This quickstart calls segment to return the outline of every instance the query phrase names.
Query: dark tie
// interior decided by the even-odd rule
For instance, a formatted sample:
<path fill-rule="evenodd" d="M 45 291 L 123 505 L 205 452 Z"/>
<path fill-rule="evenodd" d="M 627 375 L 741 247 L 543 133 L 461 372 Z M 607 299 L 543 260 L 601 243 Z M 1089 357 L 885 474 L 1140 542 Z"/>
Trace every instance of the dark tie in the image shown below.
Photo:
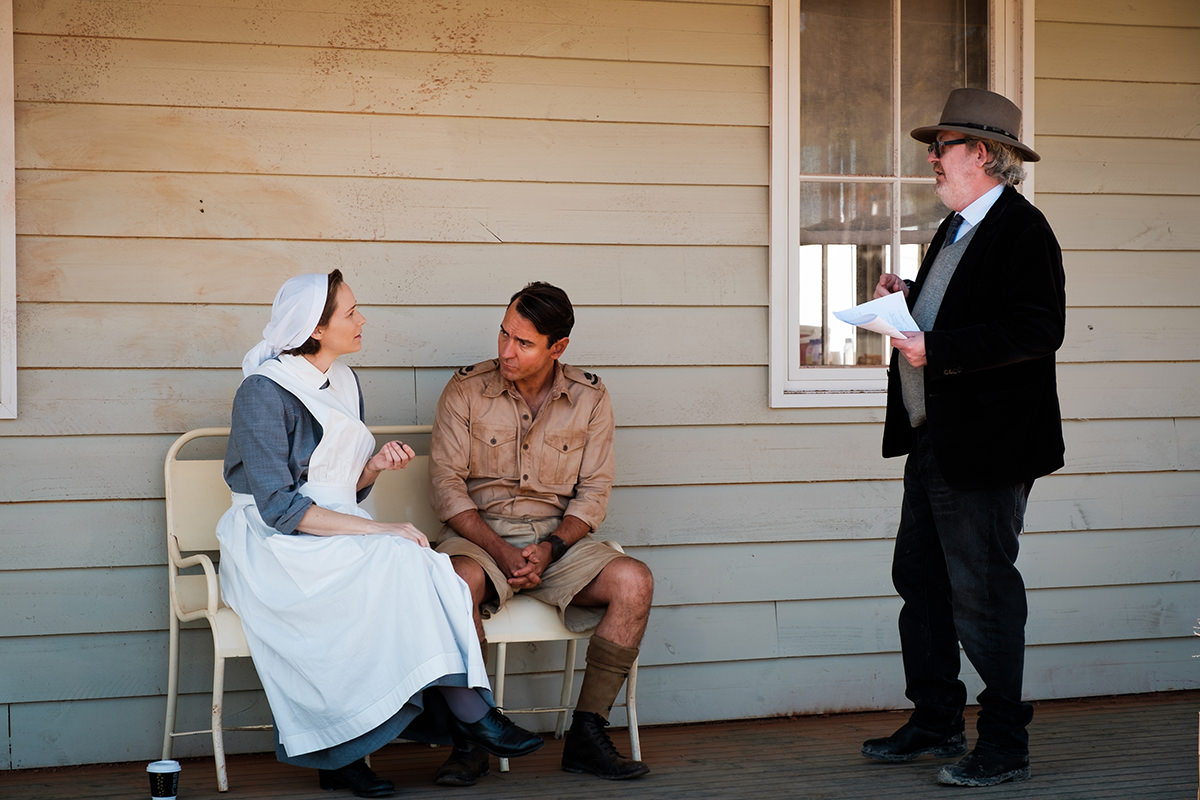
<path fill-rule="evenodd" d="M 964 221 L 964 219 L 957 211 L 952 217 L 947 228 L 946 235 L 944 242 L 944 247 L 954 243 L 957 232 Z"/>

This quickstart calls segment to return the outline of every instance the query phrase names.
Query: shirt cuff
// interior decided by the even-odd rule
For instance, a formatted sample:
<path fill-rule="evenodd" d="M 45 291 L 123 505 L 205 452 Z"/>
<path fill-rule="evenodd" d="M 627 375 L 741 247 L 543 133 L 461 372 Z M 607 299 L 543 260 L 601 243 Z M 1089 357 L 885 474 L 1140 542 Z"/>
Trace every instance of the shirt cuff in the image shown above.
<path fill-rule="evenodd" d="M 598 509 L 594 503 L 583 502 L 571 500 L 563 512 L 563 516 L 574 516 L 588 525 L 589 529 L 593 532 L 599 527 L 605 516 L 603 507 Z"/>
<path fill-rule="evenodd" d="M 473 510 L 478 511 L 476 504 L 467 496 L 457 497 L 447 498 L 434 503 L 434 510 L 438 517 L 442 522 L 446 522 L 450 519 L 465 511 Z"/>

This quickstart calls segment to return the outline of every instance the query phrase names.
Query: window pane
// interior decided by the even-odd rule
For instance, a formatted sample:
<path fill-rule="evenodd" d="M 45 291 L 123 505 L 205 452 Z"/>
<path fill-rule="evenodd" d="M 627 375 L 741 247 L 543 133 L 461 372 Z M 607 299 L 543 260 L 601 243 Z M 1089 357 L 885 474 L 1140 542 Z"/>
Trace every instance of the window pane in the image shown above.
<path fill-rule="evenodd" d="M 870 300 L 880 276 L 887 267 L 891 248 L 891 219 L 890 186 L 883 182 L 857 183 L 823 183 L 805 182 L 800 186 L 801 238 L 797 287 L 799 339 L 798 366 L 882 363 L 883 337 L 857 329 L 836 319 L 833 313 Z"/>
<path fill-rule="evenodd" d="M 834 316 L 834 312 L 846 309 L 871 299 L 876 284 L 888 261 L 891 246 L 839 244 L 808 244 L 800 246 L 798 293 L 798 366 L 847 365 L 882 365 L 885 345 L 884 337 L 841 322 Z M 822 285 L 828 289 L 822 294 Z"/>
<path fill-rule="evenodd" d="M 890 173 L 893 129 L 892 96 L 892 0 L 801 0 L 800 69 L 800 172 L 814 174 L 860 174 L 882 175 Z"/>
<path fill-rule="evenodd" d="M 931 182 L 926 184 L 901 184 L 901 226 L 900 237 L 902 243 L 928 243 L 932 238 L 940 222 L 950 212 L 934 194 L 934 186 Z"/>
<path fill-rule="evenodd" d="M 891 186 L 883 182 L 802 182 L 800 186 L 799 206 L 801 237 L 801 243 L 840 243 L 885 244 L 891 242 Z"/>
<path fill-rule="evenodd" d="M 901 151 L 902 173 L 907 176 L 928 174 L 925 146 L 911 139 L 908 133 L 914 128 L 937 123 L 946 98 L 952 89 L 964 87 L 987 88 L 987 0 L 902 0 L 901 45 Z"/>

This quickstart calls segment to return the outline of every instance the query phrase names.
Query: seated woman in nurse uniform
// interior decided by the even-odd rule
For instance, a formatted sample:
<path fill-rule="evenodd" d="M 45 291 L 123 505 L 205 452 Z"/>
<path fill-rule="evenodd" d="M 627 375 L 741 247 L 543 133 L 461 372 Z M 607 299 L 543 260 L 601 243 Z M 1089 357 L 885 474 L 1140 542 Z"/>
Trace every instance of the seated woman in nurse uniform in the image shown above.
<path fill-rule="evenodd" d="M 235 398 L 223 476 L 233 492 L 233 504 L 218 523 L 223 596 L 242 619 L 252 656 L 274 716 L 277 757 L 286 763 L 318 769 L 322 789 L 348 789 L 360 797 L 391 797 L 395 785 L 371 772 L 364 757 L 396 737 L 479 745 L 495 755 L 509 757 L 531 753 L 544 743 L 541 737 L 517 726 L 495 708 L 476 636 L 469 591 L 446 557 L 431 550 L 424 534 L 409 523 L 376 521 L 358 506 L 382 470 L 403 469 L 414 454 L 411 447 L 392 440 L 375 452 L 375 439 L 365 425 L 359 380 L 338 357 L 360 350 L 365 319 L 340 271 L 292 277 L 278 291 L 262 341 L 243 360 L 244 377 Z"/>

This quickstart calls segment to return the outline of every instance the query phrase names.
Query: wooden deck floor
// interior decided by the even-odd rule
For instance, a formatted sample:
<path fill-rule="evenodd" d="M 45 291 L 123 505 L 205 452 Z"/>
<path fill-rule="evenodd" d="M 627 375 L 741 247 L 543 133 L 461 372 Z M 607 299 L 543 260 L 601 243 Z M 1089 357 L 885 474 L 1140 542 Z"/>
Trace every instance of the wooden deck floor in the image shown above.
<path fill-rule="evenodd" d="M 975 791 L 938 786 L 933 779 L 939 762 L 927 759 L 900 765 L 875 764 L 858 756 L 861 740 L 889 733 L 906 719 L 898 711 L 642 728 L 643 752 L 653 771 L 643 779 L 620 784 L 564 773 L 557 767 L 561 744 L 552 740 L 537 754 L 513 762 L 513 771 L 501 776 L 493 759 L 493 773 L 468 790 L 435 787 L 430 779 L 447 750 L 409 743 L 390 745 L 373 756 L 373 768 L 398 784 L 397 797 L 419 799 L 475 798 L 479 800 L 629 798 L 633 800 L 677 800 L 697 798 L 918 799 L 968 794 L 988 798 L 1111 800 L 1191 800 L 1197 793 L 1197 752 L 1200 691 L 1039 702 L 1031 729 L 1033 780 Z M 268 755 L 242 755 L 229 758 L 231 791 L 218 794 L 211 759 L 184 759 L 179 800 L 240 800 L 287 797 L 293 800 L 331 800 L 352 795 L 320 791 L 313 772 L 281 765 Z M 149 797 L 143 762 L 124 764 L 0 772 L 0 797 L 12 800 Z M 619 749 L 629 750 L 623 730 L 613 732 Z"/>

